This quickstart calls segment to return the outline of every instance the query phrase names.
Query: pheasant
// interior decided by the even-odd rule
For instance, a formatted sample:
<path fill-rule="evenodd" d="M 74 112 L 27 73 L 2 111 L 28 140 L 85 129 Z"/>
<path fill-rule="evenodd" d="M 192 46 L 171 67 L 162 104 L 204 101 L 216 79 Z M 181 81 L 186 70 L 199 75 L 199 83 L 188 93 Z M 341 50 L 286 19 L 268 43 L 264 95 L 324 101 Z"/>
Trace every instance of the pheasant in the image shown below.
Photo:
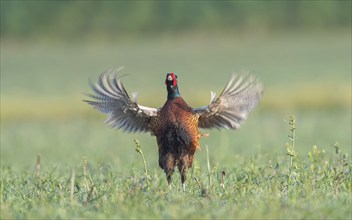
<path fill-rule="evenodd" d="M 192 166 L 193 158 L 196 151 L 199 147 L 199 138 L 207 135 L 200 133 L 199 128 L 208 129 L 214 128 L 239 129 L 240 125 L 245 121 L 249 112 L 258 104 L 263 92 L 263 85 L 256 77 L 249 75 L 232 75 L 232 76 L 220 95 L 216 98 L 216 93 L 211 92 L 211 100 L 209 105 L 197 108 L 193 108 L 188 105 L 181 96 L 179 90 L 177 76 L 173 73 L 167 73 L 165 83 L 167 91 L 167 99 L 164 105 L 160 108 L 154 108 L 142 106 L 137 103 L 137 93 L 133 93 L 131 98 L 129 96 L 115 70 L 110 70 L 101 74 L 100 78 L 96 84 L 89 83 L 95 95 L 87 95 L 94 100 L 84 100 L 98 110 L 108 115 L 106 123 L 112 127 L 123 130 L 127 132 L 150 132 L 156 139 L 158 145 L 159 159 L 159 165 L 165 172 L 169 188 L 172 182 L 171 178 L 176 166 L 180 172 L 183 192 L 185 190 L 186 174 L 188 169 Z"/>

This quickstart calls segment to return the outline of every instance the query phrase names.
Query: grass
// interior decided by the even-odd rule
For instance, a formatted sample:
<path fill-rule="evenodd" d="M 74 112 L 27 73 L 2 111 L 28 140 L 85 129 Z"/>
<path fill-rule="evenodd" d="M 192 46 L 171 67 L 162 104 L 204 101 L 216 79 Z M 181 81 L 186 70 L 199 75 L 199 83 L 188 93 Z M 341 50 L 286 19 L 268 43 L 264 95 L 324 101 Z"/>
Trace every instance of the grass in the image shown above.
<path fill-rule="evenodd" d="M 212 159 L 207 159 L 207 166 L 200 166 L 197 162 L 189 173 L 187 191 L 183 194 L 178 174 L 174 175 L 174 187 L 169 191 L 163 172 L 155 167 L 147 172 L 144 156 L 139 162 L 136 155 L 134 168 L 123 174 L 117 173 L 120 168 L 113 166 L 109 163 L 92 163 L 86 158 L 82 158 L 81 163 L 73 168 L 58 166 L 54 168 L 40 168 L 48 166 L 39 160 L 33 164 L 33 172 L 18 173 L 9 166 L 2 165 L 1 184 L 1 213 L 3 219 L 14 218 L 168 218 L 290 218 L 351 218 L 352 166 L 350 157 L 336 144 L 325 150 L 314 145 L 307 153 L 308 157 L 297 154 L 289 154 L 284 158 L 280 156 L 256 155 L 251 159 L 242 158 L 244 162 L 241 166 L 236 165 L 229 167 L 215 166 Z M 136 144 L 139 154 L 143 154 L 141 143 Z M 292 147 L 292 137 L 288 146 Z"/>
<path fill-rule="evenodd" d="M 262 36 L 236 34 L 198 36 L 188 35 L 137 42 L 109 44 L 93 44 L 57 45 L 42 43 L 24 44 L 2 41 L 1 58 L 1 156 L 0 167 L 1 219 L 18 218 L 56 218 L 60 219 L 79 218 L 238 218 L 246 219 L 251 218 L 351 218 L 351 134 L 350 33 L 327 33 Z M 87 84 L 88 78 L 95 80 L 100 72 L 114 66 L 126 66 L 125 84 L 128 92 L 139 91 L 141 104 L 157 107 L 162 105 L 165 98 L 160 92 L 165 90 L 163 83 L 164 72 L 175 71 L 179 76 L 181 93 L 191 106 L 199 106 L 208 103 L 210 90 L 220 92 L 232 71 L 247 67 L 264 81 L 265 91 L 262 101 L 239 131 L 209 131 L 210 137 L 201 139 L 201 150 L 196 153 L 194 165 L 188 174 L 187 192 L 183 193 L 178 172 L 173 175 L 174 187 L 169 191 L 164 173 L 158 166 L 156 139 L 148 134 L 126 134 L 109 128 L 102 123 L 105 116 L 95 111 L 81 101 L 84 97 L 83 92 L 89 91 Z M 295 121 L 289 118 L 294 113 Z"/>

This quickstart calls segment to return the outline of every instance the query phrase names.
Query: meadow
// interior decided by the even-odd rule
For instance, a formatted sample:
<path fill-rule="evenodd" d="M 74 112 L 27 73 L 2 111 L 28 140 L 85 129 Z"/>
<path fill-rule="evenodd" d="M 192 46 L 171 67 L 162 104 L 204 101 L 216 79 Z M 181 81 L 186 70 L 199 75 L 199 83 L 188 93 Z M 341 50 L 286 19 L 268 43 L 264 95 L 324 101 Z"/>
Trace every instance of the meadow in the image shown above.
<path fill-rule="evenodd" d="M 351 50 L 350 33 L 340 30 L 335 32 L 263 33 L 256 35 L 249 33 L 186 33 L 170 36 L 147 37 L 143 40 L 117 39 L 115 43 L 103 41 L 67 43 L 51 41 L 26 43 L 6 39 L 1 41 L 1 172 L 1 219 L 94 218 L 100 219 L 132 218 L 136 219 L 167 218 L 202 218 L 225 219 L 272 218 L 296 219 L 301 218 L 348 219 L 352 217 L 351 130 Z M 219 94 L 232 73 L 248 71 L 258 76 L 265 84 L 265 92 L 259 107 L 252 112 L 244 125 L 237 131 L 207 131 L 211 136 L 201 139 L 201 151 L 197 151 L 194 165 L 188 174 L 187 191 L 183 194 L 178 173 L 173 176 L 173 188 L 169 191 L 164 173 L 158 166 L 156 139 L 148 134 L 128 134 L 108 128 L 103 122 L 106 117 L 81 101 L 89 94 L 88 79 L 95 81 L 101 72 L 107 69 L 125 65 L 123 81 L 129 93 L 139 91 L 139 104 L 156 107 L 162 105 L 167 97 L 163 82 L 166 72 L 174 72 L 178 75 L 181 94 L 190 105 L 195 107 L 208 104 L 211 90 Z M 134 139 L 139 141 L 145 161 L 137 151 Z M 290 119 L 291 115 L 295 116 L 294 125 Z"/>

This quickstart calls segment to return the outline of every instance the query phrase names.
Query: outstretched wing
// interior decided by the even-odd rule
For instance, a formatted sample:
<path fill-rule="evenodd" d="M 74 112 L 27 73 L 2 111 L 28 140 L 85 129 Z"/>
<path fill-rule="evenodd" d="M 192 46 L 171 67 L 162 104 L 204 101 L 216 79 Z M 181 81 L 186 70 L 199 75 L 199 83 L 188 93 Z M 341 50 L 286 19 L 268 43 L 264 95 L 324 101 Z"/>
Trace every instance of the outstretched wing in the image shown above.
<path fill-rule="evenodd" d="M 211 103 L 207 106 L 202 107 L 193 109 L 194 112 L 199 115 L 199 128 L 217 128 L 238 129 L 241 123 L 245 121 L 249 112 L 257 105 L 262 95 L 263 91 L 263 86 L 261 82 L 255 77 L 250 75 L 241 76 L 237 75 L 233 75 L 222 92 L 219 97 L 216 98 L 216 94 L 212 92 L 211 95 Z"/>
<path fill-rule="evenodd" d="M 111 126 L 129 132 L 148 132 L 148 125 L 151 117 L 156 116 L 158 109 L 154 108 L 145 107 L 137 104 L 137 93 L 132 94 L 132 99 L 130 98 L 117 74 L 117 70 L 110 70 L 101 74 L 97 83 L 95 84 L 90 83 L 90 85 L 95 94 L 93 95 L 87 95 L 94 100 L 83 100 L 93 106 L 96 109 L 108 115 L 108 117 L 105 122 Z"/>

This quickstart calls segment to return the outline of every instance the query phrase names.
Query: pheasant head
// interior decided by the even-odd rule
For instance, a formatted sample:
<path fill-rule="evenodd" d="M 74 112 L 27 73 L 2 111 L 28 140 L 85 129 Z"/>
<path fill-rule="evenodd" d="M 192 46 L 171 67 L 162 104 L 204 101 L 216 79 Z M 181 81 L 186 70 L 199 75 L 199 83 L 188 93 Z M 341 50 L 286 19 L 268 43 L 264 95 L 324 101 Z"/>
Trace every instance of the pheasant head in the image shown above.
<path fill-rule="evenodd" d="M 177 97 L 179 97 L 181 96 L 178 89 L 177 80 L 177 75 L 176 75 L 173 73 L 167 73 L 165 83 L 167 88 L 168 96 L 167 95 L 168 100 L 171 100 Z"/>

